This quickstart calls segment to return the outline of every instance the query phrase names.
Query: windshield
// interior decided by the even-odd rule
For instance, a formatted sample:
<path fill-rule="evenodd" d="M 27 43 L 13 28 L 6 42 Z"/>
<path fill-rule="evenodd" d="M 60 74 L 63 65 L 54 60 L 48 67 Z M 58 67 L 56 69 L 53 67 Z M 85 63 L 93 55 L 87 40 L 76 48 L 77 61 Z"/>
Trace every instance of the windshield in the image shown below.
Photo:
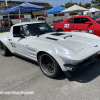
<path fill-rule="evenodd" d="M 37 23 L 35 24 L 29 24 L 23 25 L 23 29 L 25 33 L 26 36 L 34 36 L 44 34 L 51 32 L 55 32 L 53 28 L 50 28 L 52 27 L 45 23 Z"/>
<path fill-rule="evenodd" d="M 91 16 L 91 18 L 97 22 L 99 25 L 100 23 L 100 15 L 96 16 Z"/>

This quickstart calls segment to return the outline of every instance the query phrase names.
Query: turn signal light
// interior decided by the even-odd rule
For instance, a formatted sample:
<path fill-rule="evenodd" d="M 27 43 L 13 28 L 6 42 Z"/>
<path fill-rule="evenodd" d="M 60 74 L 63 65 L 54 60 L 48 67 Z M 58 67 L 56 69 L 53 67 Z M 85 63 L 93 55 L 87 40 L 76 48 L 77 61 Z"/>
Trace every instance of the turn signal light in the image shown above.
<path fill-rule="evenodd" d="M 73 72 L 75 69 L 76 68 L 72 68 Z"/>

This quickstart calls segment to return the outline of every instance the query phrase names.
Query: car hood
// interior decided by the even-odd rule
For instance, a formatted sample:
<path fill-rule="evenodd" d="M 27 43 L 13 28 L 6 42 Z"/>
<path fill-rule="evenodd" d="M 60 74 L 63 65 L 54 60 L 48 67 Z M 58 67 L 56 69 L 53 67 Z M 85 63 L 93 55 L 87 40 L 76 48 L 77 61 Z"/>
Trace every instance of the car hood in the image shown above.
<path fill-rule="evenodd" d="M 78 52 L 85 48 L 93 48 L 97 46 L 98 44 L 99 41 L 100 43 L 100 38 L 94 35 L 89 34 L 87 33 L 73 32 L 62 32 L 58 33 L 54 32 L 55 33 L 51 33 L 45 34 L 39 37 L 41 38 L 41 39 L 55 43 L 70 49 L 76 51 L 74 52 Z"/>

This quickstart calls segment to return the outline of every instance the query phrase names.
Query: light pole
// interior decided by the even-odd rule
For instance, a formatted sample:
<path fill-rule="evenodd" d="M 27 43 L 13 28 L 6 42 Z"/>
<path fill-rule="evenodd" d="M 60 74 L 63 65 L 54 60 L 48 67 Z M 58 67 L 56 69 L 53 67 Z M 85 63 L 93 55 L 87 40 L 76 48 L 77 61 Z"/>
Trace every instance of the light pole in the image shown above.
<path fill-rule="evenodd" d="M 83 7 L 84 5 L 84 0 L 83 1 Z"/>
<path fill-rule="evenodd" d="M 8 6 L 7 1 L 8 0 L 5 0 L 6 6 Z"/>

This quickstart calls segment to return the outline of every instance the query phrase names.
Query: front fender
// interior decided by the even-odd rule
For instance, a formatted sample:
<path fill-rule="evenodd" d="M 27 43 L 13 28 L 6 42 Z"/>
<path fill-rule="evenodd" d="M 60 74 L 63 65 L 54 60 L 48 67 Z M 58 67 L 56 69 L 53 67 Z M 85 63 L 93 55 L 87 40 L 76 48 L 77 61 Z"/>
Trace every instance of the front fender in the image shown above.
<path fill-rule="evenodd" d="M 6 33 L 5 35 L 4 33 L 0 35 L 0 41 L 11 51 L 9 52 L 13 52 L 11 44 L 9 40 L 6 35 Z"/>
<path fill-rule="evenodd" d="M 60 47 L 59 46 L 57 47 L 57 44 L 56 47 L 54 47 L 49 45 L 49 46 L 46 46 L 45 48 L 41 48 L 41 50 L 40 51 L 38 51 L 37 55 L 39 52 L 45 52 L 52 56 L 58 63 L 62 70 L 62 71 L 68 71 L 70 68 L 64 66 L 64 64 L 70 62 L 70 59 L 67 56 L 70 56 L 66 54 L 66 51 L 63 50 L 64 49 L 63 46 Z M 59 53 L 59 49 L 58 48 L 61 48 Z M 63 48 L 63 49 L 62 49 Z"/>

